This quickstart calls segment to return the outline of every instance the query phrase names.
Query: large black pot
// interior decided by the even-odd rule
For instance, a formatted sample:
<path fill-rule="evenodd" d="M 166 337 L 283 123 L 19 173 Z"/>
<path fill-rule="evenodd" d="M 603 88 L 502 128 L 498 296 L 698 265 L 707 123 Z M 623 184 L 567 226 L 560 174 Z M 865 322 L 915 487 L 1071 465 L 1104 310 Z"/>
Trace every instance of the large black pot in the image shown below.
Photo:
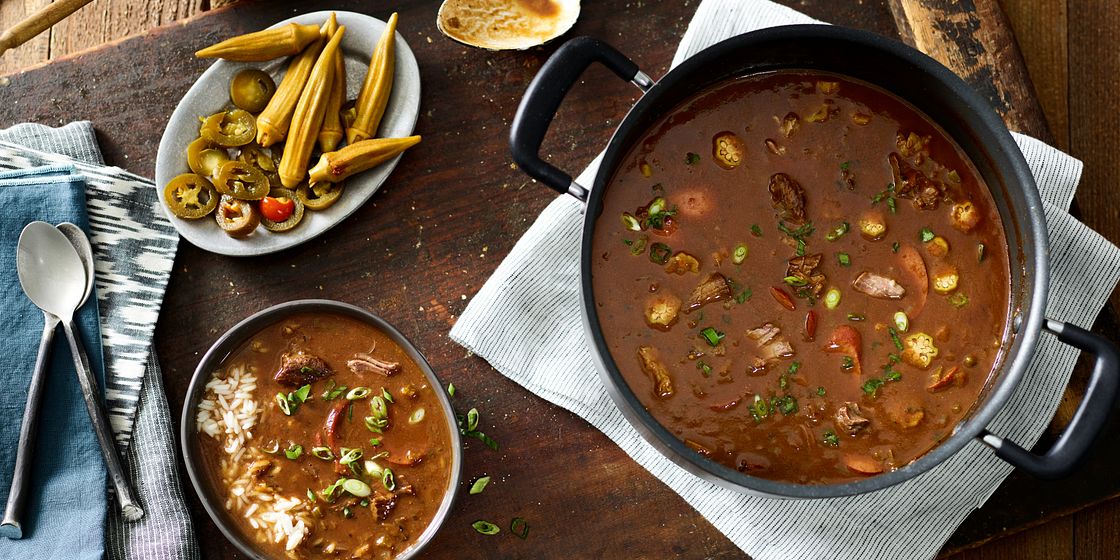
<path fill-rule="evenodd" d="M 632 425 L 664 455 L 701 478 L 741 492 L 778 497 L 819 498 L 858 494 L 881 489 L 919 475 L 952 456 L 973 439 L 979 439 L 1006 462 L 1042 478 L 1060 477 L 1070 472 L 1090 448 L 1107 419 L 1117 394 L 1119 357 L 1111 342 L 1078 327 L 1044 318 L 1049 276 L 1047 230 L 1038 190 L 1022 154 L 999 117 L 984 100 L 953 73 L 929 57 L 902 44 L 870 33 L 824 25 L 802 25 L 771 28 L 742 35 L 714 44 L 673 69 L 655 84 L 629 59 L 605 43 L 586 37 L 571 39 L 552 56 L 529 86 L 512 126 L 511 142 L 514 159 L 527 174 L 556 190 L 586 202 L 582 241 L 581 286 L 584 322 L 599 372 L 613 399 Z M 592 239 L 604 192 L 617 165 L 650 125 L 688 97 L 716 83 L 749 74 L 781 69 L 805 69 L 832 72 L 872 83 L 912 103 L 941 126 L 969 156 L 992 191 L 1007 236 L 1011 266 L 1011 319 L 1004 337 L 1010 343 L 1006 358 L 991 377 L 969 416 L 956 427 L 953 435 L 918 460 L 895 471 L 844 484 L 802 485 L 753 477 L 698 455 L 657 422 L 641 404 L 623 378 L 602 335 L 591 280 Z M 1039 456 L 985 429 L 1008 401 L 1026 370 L 1044 330 L 1097 357 L 1086 395 L 1068 428 L 1050 450 Z M 539 148 L 548 127 L 566 92 L 592 62 L 602 63 L 646 92 L 614 132 L 590 190 L 578 184 L 567 174 L 540 159 Z"/>

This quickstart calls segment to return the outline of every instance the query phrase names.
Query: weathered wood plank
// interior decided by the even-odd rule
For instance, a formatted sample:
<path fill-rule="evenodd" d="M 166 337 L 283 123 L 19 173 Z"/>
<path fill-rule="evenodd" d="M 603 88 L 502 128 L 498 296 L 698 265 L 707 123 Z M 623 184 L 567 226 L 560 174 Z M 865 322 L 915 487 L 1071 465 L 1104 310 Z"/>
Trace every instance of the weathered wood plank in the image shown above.
<path fill-rule="evenodd" d="M 1079 513 L 1074 518 L 1074 534 L 1073 545 L 1077 560 L 1114 560 L 1120 557 L 1120 501 L 1113 501 Z"/>
<path fill-rule="evenodd" d="M 46 62 L 50 56 L 49 33 L 45 32 L 20 46 L 4 53 L 0 58 L 0 75 L 7 74 L 38 63 Z M 9 0 L 0 2 L 0 30 L 7 29 L 48 4 L 51 0 L 25 0 L 19 1 Z"/>
<path fill-rule="evenodd" d="M 53 27 L 50 36 L 50 57 L 56 58 L 143 31 L 200 13 L 206 4 L 206 0 L 96 0 Z"/>
<path fill-rule="evenodd" d="M 1035 528 L 994 541 L 980 548 L 964 552 L 950 557 L 945 560 L 1071 560 L 1075 558 L 1073 542 L 1074 523 L 1072 518 L 1067 517 L 1046 523 Z M 1083 560 L 1079 554 L 1076 559 Z"/>
<path fill-rule="evenodd" d="M 1069 150 L 1069 53 L 1067 27 L 1067 0 L 1003 0 L 1002 5 L 1015 35 L 1038 99 L 1054 138 L 1055 145 L 1064 150 Z"/>

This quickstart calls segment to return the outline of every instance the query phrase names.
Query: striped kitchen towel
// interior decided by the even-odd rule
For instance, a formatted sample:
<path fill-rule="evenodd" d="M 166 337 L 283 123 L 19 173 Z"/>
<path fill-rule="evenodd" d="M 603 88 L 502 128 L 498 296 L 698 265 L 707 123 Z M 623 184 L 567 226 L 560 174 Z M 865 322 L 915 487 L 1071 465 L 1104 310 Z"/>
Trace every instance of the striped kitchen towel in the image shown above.
<path fill-rule="evenodd" d="M 114 509 L 109 513 L 105 536 L 107 556 L 112 559 L 193 560 L 200 556 L 179 478 L 170 409 L 163 390 L 162 375 L 152 346 L 154 330 L 176 251 L 178 237 L 159 206 L 157 190 L 150 180 L 104 165 L 91 122 L 77 122 L 58 128 L 23 123 L 0 131 L 0 171 L 50 165 L 72 165 L 86 179 L 86 199 L 95 258 L 96 283 L 106 374 L 106 403 L 117 445 L 137 497 L 147 514 L 140 522 L 126 523 Z"/>
<path fill-rule="evenodd" d="M 939 467 L 902 484 L 870 494 L 828 500 L 776 500 L 743 495 L 701 480 L 663 457 L 632 428 L 614 405 L 597 375 L 581 321 L 579 290 L 582 205 L 570 196 L 560 196 L 544 210 L 464 311 L 449 336 L 492 364 L 497 370 L 538 395 L 579 415 L 604 433 L 647 470 L 671 487 L 744 551 L 757 560 L 842 559 L 896 560 L 934 557 L 966 515 L 983 504 L 1013 469 L 975 440 Z M 1051 283 L 1046 316 L 1089 328 L 1120 277 L 1120 249 L 1067 214 L 1082 168 L 1081 162 L 1035 139 L 1015 135 L 1042 192 L 1051 246 Z M 1056 409 L 1079 352 L 1044 334 L 1022 384 L 989 428 L 1028 448 L 1037 441 Z M 764 0 L 706 0 L 701 3 L 678 49 L 674 65 L 709 45 L 735 35 L 774 25 L 818 22 L 795 11 Z M 576 181 L 591 185 L 598 159 Z M 1100 281 L 1084 283 L 1088 275 Z"/>

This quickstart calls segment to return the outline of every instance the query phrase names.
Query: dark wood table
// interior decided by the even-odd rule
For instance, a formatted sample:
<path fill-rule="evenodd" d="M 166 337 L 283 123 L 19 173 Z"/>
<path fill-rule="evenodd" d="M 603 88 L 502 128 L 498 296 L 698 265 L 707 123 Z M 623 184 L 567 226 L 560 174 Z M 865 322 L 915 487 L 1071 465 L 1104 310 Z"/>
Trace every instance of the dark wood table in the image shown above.
<path fill-rule="evenodd" d="M 384 188 L 351 218 L 317 240 L 275 255 L 246 259 L 215 256 L 182 242 L 155 338 L 173 411 L 178 415 L 188 379 L 203 352 L 225 330 L 250 313 L 279 302 L 304 298 L 331 298 L 366 307 L 395 324 L 422 349 L 442 379 L 457 386 L 456 406 L 480 409 L 484 430 L 502 444 L 493 452 L 472 439 L 467 442 L 460 500 L 426 556 L 436 558 L 644 558 L 648 557 L 743 558 L 741 552 L 677 496 L 583 420 L 528 393 L 449 340 L 446 334 L 470 299 L 554 194 L 512 167 L 505 136 L 522 91 L 556 45 L 523 52 L 490 53 L 465 47 L 442 37 L 433 25 L 438 2 L 411 0 L 395 2 L 343 0 L 331 7 L 385 17 L 392 8 L 401 12 L 400 28 L 421 63 L 423 97 L 417 131 L 425 141 L 408 152 Z M 11 77 L 0 89 L 0 127 L 25 120 L 56 124 L 78 119 L 93 120 L 108 162 L 151 177 L 160 134 L 178 99 L 209 63 L 192 58 L 193 50 L 235 33 L 254 30 L 295 13 L 321 9 L 293 0 L 239 4 Z M 1099 457 L 1072 482 L 1040 483 L 1016 474 L 986 507 L 973 514 L 948 544 L 946 554 L 1074 510 L 1120 492 L 1120 483 L 1109 479 L 1120 462 L 1114 453 Z M 696 3 L 588 1 L 573 33 L 602 37 L 622 49 L 653 77 L 664 74 Z M 570 94 L 553 127 L 544 152 L 563 169 L 579 170 L 599 151 L 636 96 L 636 90 L 595 67 Z M 817 18 L 900 38 L 894 14 L 913 2 L 876 0 L 840 4 L 831 0 L 787 1 Z M 237 557 L 188 491 L 201 543 L 207 557 Z M 475 533 L 469 523 L 484 518 L 506 527 L 514 515 L 529 520 L 531 535 L 522 541 L 507 532 L 491 538 Z M 486 474 L 494 480 L 481 495 L 466 495 L 468 482 Z M 1114 323 L 1098 327 L 1115 336 Z M 1039 115 L 1016 122 L 1041 123 Z"/>

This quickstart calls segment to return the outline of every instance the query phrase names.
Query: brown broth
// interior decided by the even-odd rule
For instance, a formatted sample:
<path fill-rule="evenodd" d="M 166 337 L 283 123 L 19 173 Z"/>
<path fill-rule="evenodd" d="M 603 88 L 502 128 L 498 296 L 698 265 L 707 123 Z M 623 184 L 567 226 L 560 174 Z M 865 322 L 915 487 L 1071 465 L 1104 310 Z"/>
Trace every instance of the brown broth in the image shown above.
<path fill-rule="evenodd" d="M 905 466 L 944 440 L 970 410 L 1002 356 L 1010 281 L 1005 235 L 989 191 L 968 158 L 943 131 L 909 104 L 875 87 L 839 76 L 786 71 L 746 77 L 714 87 L 691 97 L 655 124 L 625 157 L 609 183 L 593 239 L 592 281 L 599 321 L 611 356 L 638 399 L 659 422 L 691 447 L 721 463 L 756 476 L 803 484 L 839 483 Z M 795 256 L 796 240 L 778 229 L 783 209 L 773 206 L 767 184 L 773 174 L 786 173 L 804 188 L 806 214 L 815 231 L 803 236 L 806 255 L 823 254 L 817 272 L 826 275 L 823 290 L 838 288 L 843 296 L 835 310 L 819 299 L 792 297 L 796 310 L 787 310 L 769 292 L 775 286 L 792 296 L 797 288 L 786 284 L 787 260 Z M 929 139 L 925 154 L 907 158 L 945 189 L 934 209 L 920 209 L 908 198 L 895 197 L 893 213 L 882 193 L 895 179 L 888 157 L 911 132 Z M 696 286 L 715 271 L 732 281 L 732 297 L 684 312 L 666 332 L 646 325 L 647 305 L 655 298 L 670 294 L 686 302 Z M 908 336 L 922 331 L 934 337 L 939 353 L 927 370 L 896 359 L 901 355 L 887 329 L 899 310 L 910 310 Z M 623 212 L 633 215 L 661 194 L 675 210 L 671 235 L 630 231 L 619 221 Z M 905 271 L 893 243 L 902 251 L 917 250 L 932 282 L 936 274 L 955 266 L 960 286 L 947 296 L 920 284 Z M 768 322 L 779 328 L 795 355 L 771 361 L 760 371 L 751 367 L 761 350 L 745 333 Z M 846 352 L 824 352 L 831 333 L 843 326 L 855 327 L 862 337 L 861 372 L 844 369 Z M 865 270 L 890 277 L 906 288 L 902 299 L 877 299 L 853 289 L 853 281 Z M 650 248 L 657 241 L 699 260 L 699 272 L 670 273 L 650 259 Z M 742 139 L 746 152 L 737 168 L 716 166 L 711 139 L 726 130 Z M 671 376 L 674 392 L 661 397 L 637 356 L 639 346 L 651 347 Z M 954 204 L 971 200 L 983 220 L 969 232 L 958 230 L 950 217 Z M 840 428 L 836 415 L 843 403 L 855 403 L 868 424 L 850 433 Z M 885 237 L 873 242 L 861 236 L 859 220 L 875 213 L 888 225 Z M 932 373 L 957 367 L 961 380 L 931 391 Z M 945 240 L 951 250 L 943 257 L 920 238 L 925 227 Z M 787 137 L 777 124 L 791 111 L 799 116 L 799 128 Z M 817 317 L 815 339 L 807 341 L 804 324 L 811 310 Z M 708 326 L 725 334 L 713 347 L 699 333 Z M 805 119 L 827 103 L 832 109 L 824 122 L 809 122 Z M 834 242 L 824 236 L 844 221 L 851 229 Z M 750 249 L 741 265 L 730 258 L 739 243 Z M 817 82 L 838 82 L 839 91 L 822 93 Z M 924 308 L 918 309 L 919 292 L 929 290 Z M 852 120 L 857 113 L 872 116 L 864 125 Z M 838 253 L 850 255 L 850 266 L 841 266 Z M 765 145 L 768 138 L 784 153 L 776 154 Z M 959 185 L 948 179 L 950 169 L 960 177 Z M 848 314 L 863 315 L 866 321 L 850 321 Z M 978 258 L 978 243 L 984 243 L 983 261 Z"/>
<path fill-rule="evenodd" d="M 246 458 L 238 468 L 248 468 L 257 460 L 271 461 L 270 470 L 260 479 L 264 487 L 282 496 L 300 498 L 311 511 L 310 533 L 294 551 L 286 552 L 284 542 L 276 543 L 262 537 L 238 510 L 228 512 L 247 538 L 272 557 L 317 558 L 359 557 L 364 558 L 392 558 L 413 544 L 432 521 L 448 489 L 453 450 L 442 405 L 424 373 L 403 348 L 378 329 L 359 320 L 332 313 L 304 313 L 291 316 L 262 330 L 225 360 L 222 369 L 244 364 L 257 374 L 255 397 L 262 414 L 246 447 Z M 331 377 L 312 381 L 308 399 L 297 407 L 290 416 L 283 414 L 274 397 L 279 393 L 288 394 L 297 388 L 280 384 L 272 377 L 281 365 L 281 354 L 297 348 L 322 358 L 335 373 Z M 223 499 L 228 495 L 220 461 L 227 456 L 221 442 L 200 433 L 201 450 L 209 480 Z M 400 363 L 400 371 L 390 376 L 350 371 L 346 363 L 360 353 L 368 353 L 379 360 Z M 388 407 L 389 425 L 379 435 L 366 427 L 364 418 L 371 415 L 370 398 L 381 395 L 382 387 L 395 399 Z M 322 491 L 341 478 L 363 479 L 374 492 L 362 506 L 362 499 L 338 490 L 333 500 L 324 499 Z M 395 492 L 389 492 L 382 480 L 363 471 L 363 462 L 379 453 L 388 453 L 375 461 L 394 472 Z M 373 389 L 369 397 L 347 401 L 345 390 L 335 399 L 323 399 L 324 392 L 341 385 L 351 389 L 361 386 Z M 324 424 L 334 407 L 345 408 L 334 446 L 329 445 Z M 363 455 L 357 462 L 357 473 L 338 464 L 342 447 L 362 449 Z M 377 504 L 371 502 L 378 496 L 395 500 L 391 509 L 379 518 Z M 329 446 L 335 460 L 324 460 L 311 454 L 315 446 Z M 284 455 L 293 443 L 302 445 L 303 451 L 294 461 Z M 410 415 L 419 408 L 425 409 L 422 421 L 410 423 Z M 421 458 L 414 464 L 401 464 L 411 457 Z M 309 490 L 317 495 L 313 501 L 307 494 Z M 371 438 L 379 438 L 380 444 L 372 445 Z"/>

